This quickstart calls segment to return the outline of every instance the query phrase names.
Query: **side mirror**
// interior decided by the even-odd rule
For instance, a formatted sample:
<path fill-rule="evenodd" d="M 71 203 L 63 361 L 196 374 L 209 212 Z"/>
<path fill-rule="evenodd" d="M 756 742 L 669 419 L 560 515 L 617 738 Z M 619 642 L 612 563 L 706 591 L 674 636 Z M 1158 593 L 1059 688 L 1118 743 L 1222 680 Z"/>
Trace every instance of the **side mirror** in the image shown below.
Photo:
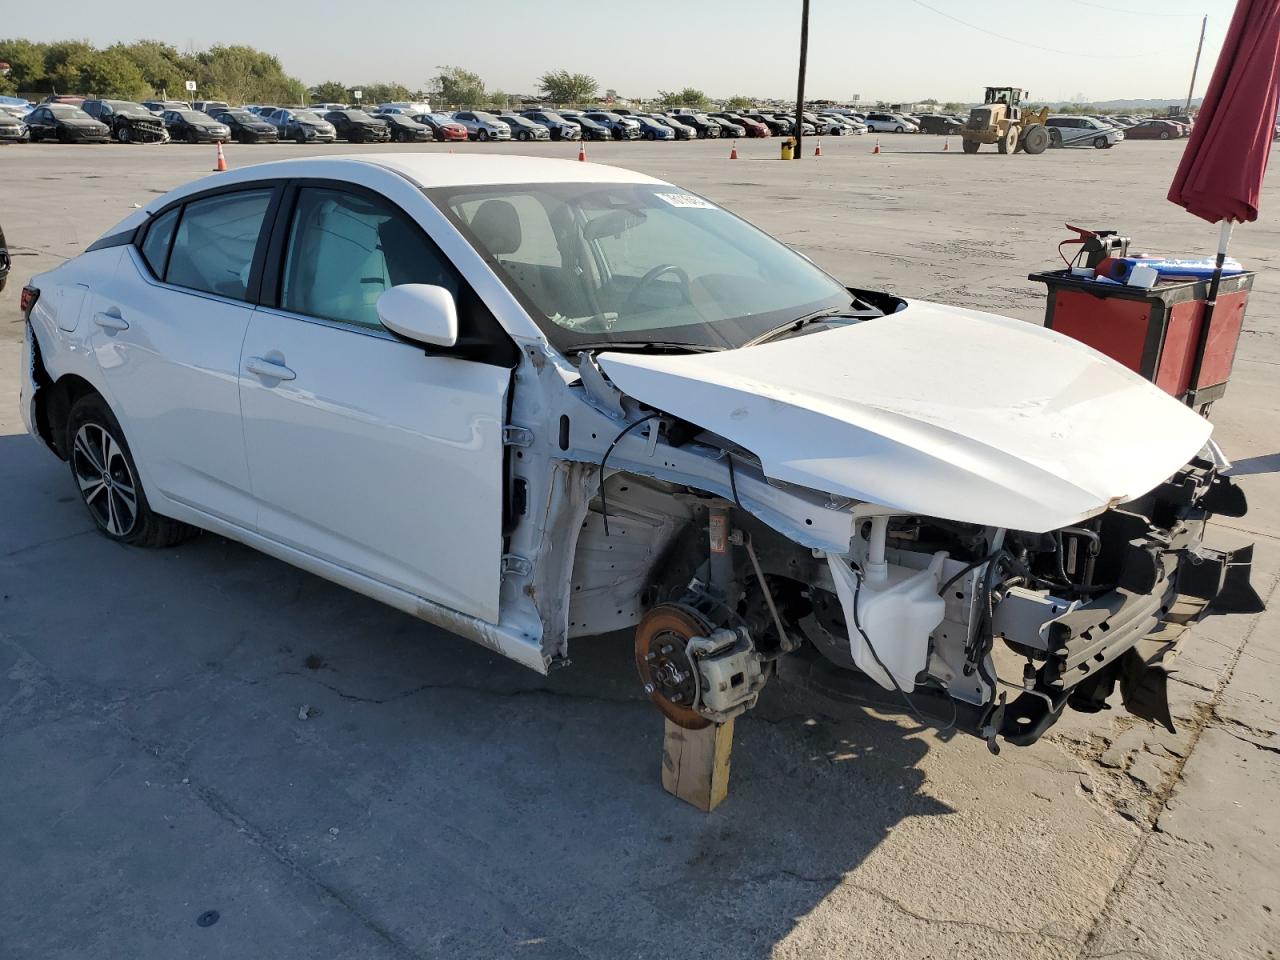
<path fill-rule="evenodd" d="M 443 287 L 424 284 L 404 284 L 390 289 L 381 294 L 375 304 L 379 319 L 386 328 L 412 341 L 431 346 L 452 347 L 457 343 L 458 331 L 456 305 L 452 294 Z"/>

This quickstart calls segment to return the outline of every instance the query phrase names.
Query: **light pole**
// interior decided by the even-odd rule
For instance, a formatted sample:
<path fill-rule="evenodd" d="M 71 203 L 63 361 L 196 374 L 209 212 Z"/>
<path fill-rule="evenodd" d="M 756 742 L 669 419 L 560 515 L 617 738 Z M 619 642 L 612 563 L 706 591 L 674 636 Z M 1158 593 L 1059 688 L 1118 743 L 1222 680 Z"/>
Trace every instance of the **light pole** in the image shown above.
<path fill-rule="evenodd" d="M 1191 80 L 1185 107 L 1186 116 L 1190 116 L 1190 108 L 1194 90 L 1194 86 L 1201 56 L 1207 23 L 1207 13 L 1203 19 Z"/>
<path fill-rule="evenodd" d="M 809 14 L 810 5 L 809 0 L 802 0 L 802 14 L 795 121 L 794 133 L 795 147 L 793 158 L 800 159 L 802 148 L 803 126 L 803 116 L 805 89 L 805 79 L 807 64 L 807 53 Z"/>

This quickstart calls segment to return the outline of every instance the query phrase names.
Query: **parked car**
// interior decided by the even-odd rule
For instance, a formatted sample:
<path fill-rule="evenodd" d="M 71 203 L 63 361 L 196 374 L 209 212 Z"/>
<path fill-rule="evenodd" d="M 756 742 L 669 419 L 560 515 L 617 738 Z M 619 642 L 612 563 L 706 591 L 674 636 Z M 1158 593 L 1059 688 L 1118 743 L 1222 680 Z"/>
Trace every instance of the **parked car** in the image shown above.
<path fill-rule="evenodd" d="M 7 246 L 2 226 L 0 226 L 0 292 L 4 291 L 11 269 L 12 261 Z"/>
<path fill-rule="evenodd" d="M 872 112 L 867 114 L 865 122 L 870 131 L 882 133 L 886 132 L 897 133 L 914 133 L 919 131 L 917 125 L 907 118 L 897 114 L 878 112 Z"/>
<path fill-rule="evenodd" d="M 552 140 L 577 140 L 581 139 L 583 132 L 581 127 L 562 116 L 558 112 L 550 110 L 527 110 L 522 114 L 526 118 L 545 127 L 548 131 Z"/>
<path fill-rule="evenodd" d="M 585 111 L 584 116 L 589 119 L 608 128 L 613 139 L 618 140 L 638 139 L 641 135 L 641 128 L 636 120 L 608 111 Z"/>
<path fill-rule="evenodd" d="M 639 125 L 641 137 L 649 141 L 664 140 L 676 140 L 675 130 L 669 126 L 653 119 L 646 114 L 632 113 L 626 117 Z"/>
<path fill-rule="evenodd" d="M 495 115 L 482 111 L 461 111 L 453 114 L 453 119 L 466 127 L 470 139 L 479 141 L 500 140 L 511 140 L 511 127 L 499 120 Z"/>
<path fill-rule="evenodd" d="M 435 139 L 431 126 L 420 122 L 410 116 L 398 113 L 377 113 L 374 118 L 381 120 L 387 124 L 392 141 L 404 143 L 419 142 L 427 142 Z"/>
<path fill-rule="evenodd" d="M 335 126 L 310 109 L 300 109 L 278 108 L 271 112 L 261 114 L 262 118 L 277 128 L 281 140 L 289 139 L 299 143 L 331 143 L 336 140 L 337 132 Z"/>
<path fill-rule="evenodd" d="M 927 134 L 957 136 L 963 130 L 964 124 L 949 116 L 935 115 L 926 115 L 921 117 L 919 124 L 919 132 Z"/>
<path fill-rule="evenodd" d="M 761 112 L 751 112 L 743 114 L 746 118 L 765 124 L 773 135 L 783 136 L 790 135 L 795 125 L 791 119 L 780 119 L 774 115 Z"/>
<path fill-rule="evenodd" d="M 228 127 L 231 139 L 243 144 L 270 142 L 278 142 L 280 136 L 278 128 L 261 117 L 242 109 L 229 109 L 217 112 L 212 118 Z"/>
<path fill-rule="evenodd" d="M 352 143 L 381 142 L 389 141 L 391 134 L 387 123 L 359 109 L 329 111 L 323 118 L 333 126 L 338 137 Z"/>
<path fill-rule="evenodd" d="M 0 111 L 0 141 L 11 142 L 28 142 L 30 138 L 29 129 L 24 119 L 8 111 Z"/>
<path fill-rule="evenodd" d="M 727 121 L 744 129 L 746 137 L 768 137 L 772 134 L 767 125 L 734 112 L 727 111 L 710 114 L 714 118 Z"/>
<path fill-rule="evenodd" d="M 333 103 L 321 103 L 311 104 L 304 107 L 292 108 L 295 109 L 306 109 L 321 116 L 333 111 L 350 109 L 352 106 L 348 104 L 332 102 Z M 360 109 L 358 104 L 353 108 Z"/>
<path fill-rule="evenodd" d="M 28 114 L 25 121 L 32 142 L 50 139 L 55 139 L 62 143 L 81 142 L 110 142 L 110 128 L 83 111 L 80 107 L 62 103 L 46 103 L 37 107 Z"/>
<path fill-rule="evenodd" d="M 851 135 L 862 135 L 866 133 L 867 129 L 866 125 L 850 116 L 834 114 L 829 114 L 824 116 L 841 124 L 846 128 L 846 132 Z"/>
<path fill-rule="evenodd" d="M 561 117 L 569 122 L 579 126 L 582 132 L 582 139 L 598 141 L 611 139 L 612 135 L 610 128 L 586 117 L 582 111 L 574 110 L 562 110 L 558 112 Z"/>
<path fill-rule="evenodd" d="M 1129 127 L 1125 131 L 1125 139 L 1157 139 L 1162 140 L 1179 139 L 1182 135 L 1177 124 L 1161 119 L 1150 119 Z"/>
<path fill-rule="evenodd" d="M 219 100 L 198 100 L 192 102 L 191 109 L 205 113 L 211 116 L 215 113 L 224 111 L 230 109 L 230 105 L 228 102 Z"/>
<path fill-rule="evenodd" d="M 426 113 L 413 116 L 414 120 L 427 126 L 431 129 L 435 140 L 442 141 L 466 141 L 468 137 L 468 130 L 464 125 L 454 120 L 450 114 L 440 113 Z"/>
<path fill-rule="evenodd" d="M 205 142 L 226 142 L 230 140 L 231 132 L 228 126 L 199 111 L 193 110 L 168 110 L 163 115 L 163 119 L 167 126 L 172 139 L 193 144 Z"/>
<path fill-rule="evenodd" d="M 547 127 L 524 116 L 510 113 L 498 114 L 498 119 L 510 127 L 513 139 L 521 141 L 550 140 L 552 135 Z"/>
<path fill-rule="evenodd" d="M 835 121 L 821 117 L 811 112 L 804 112 L 802 115 L 805 122 L 812 126 L 816 135 L 822 136 L 833 135 L 842 135 L 844 131 L 843 127 Z"/>
<path fill-rule="evenodd" d="M 592 636 L 633 629 L 636 684 L 671 721 L 692 728 L 724 721 L 751 708 L 776 670 L 839 698 L 886 691 L 988 743 L 1031 744 L 1070 706 L 1090 714 L 1119 686 L 1114 707 L 1166 718 L 1165 666 L 1153 650 L 1127 655 L 1154 632 L 1161 654 L 1191 634 L 1163 627 L 1231 607 L 1248 589 L 1248 560 L 1201 546 L 1211 513 L 1244 514 L 1244 494 L 1201 453 L 1214 427 L 1194 410 L 1090 347 L 1030 323 L 846 285 L 728 211 L 675 185 L 617 168 L 527 157 L 474 157 L 388 152 L 357 158 L 295 158 L 193 182 L 147 202 L 79 255 L 34 277 L 22 294 L 21 416 L 28 432 L 68 464 L 67 487 L 106 540 L 138 547 L 168 547 L 207 529 L 398 608 L 545 674 Z M 112 554 L 115 566 L 141 562 L 128 550 Z"/>
<path fill-rule="evenodd" d="M 407 101 L 381 103 L 378 108 L 379 112 L 395 112 L 411 117 L 418 114 L 431 113 L 432 109 L 430 103 L 426 101 L 411 102 Z"/>
<path fill-rule="evenodd" d="M 723 129 L 720 125 L 712 120 L 708 115 L 701 113 L 681 113 L 679 114 L 667 114 L 671 119 L 691 127 L 696 131 L 699 139 L 718 138 L 722 135 Z"/>
<path fill-rule="evenodd" d="M 170 138 L 163 120 L 155 116 L 141 104 L 129 101 L 98 99 L 90 99 L 83 102 L 81 109 L 94 118 L 108 125 L 112 136 L 121 143 L 138 142 L 142 143 L 167 142 Z"/>
<path fill-rule="evenodd" d="M 794 115 L 775 114 L 775 119 L 781 122 L 786 122 L 788 133 L 794 132 Z M 806 136 L 811 136 L 817 134 L 813 125 L 807 122 L 802 122 L 802 133 Z"/>
<path fill-rule="evenodd" d="M 1126 135 L 1121 129 L 1100 123 L 1091 117 L 1073 115 L 1049 116 L 1046 123 L 1053 146 L 1076 146 L 1089 144 L 1099 149 L 1109 148 L 1124 140 Z"/>
<path fill-rule="evenodd" d="M 679 122 L 668 116 L 656 113 L 637 114 L 637 117 L 643 116 L 652 121 L 668 127 L 676 140 L 687 140 L 696 139 L 698 135 L 697 129 Z"/>
<path fill-rule="evenodd" d="M 735 123 L 717 115 L 708 115 L 708 119 L 713 123 L 719 125 L 721 129 L 721 136 L 734 138 L 745 137 L 747 134 L 747 128 L 740 124 Z"/>
<path fill-rule="evenodd" d="M 158 117 L 162 116 L 166 111 L 173 110 L 187 110 L 191 109 L 190 104 L 184 101 L 172 100 L 151 99 L 142 101 L 142 106 L 154 115 Z"/>

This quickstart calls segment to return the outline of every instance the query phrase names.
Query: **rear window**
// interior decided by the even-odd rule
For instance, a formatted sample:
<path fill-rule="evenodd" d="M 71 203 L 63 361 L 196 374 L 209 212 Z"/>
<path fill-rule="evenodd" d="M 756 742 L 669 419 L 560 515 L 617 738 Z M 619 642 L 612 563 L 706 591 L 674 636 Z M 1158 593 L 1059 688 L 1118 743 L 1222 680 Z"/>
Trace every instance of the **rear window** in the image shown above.
<path fill-rule="evenodd" d="M 234 299 L 246 300 L 250 271 L 262 226 L 273 190 L 267 189 L 219 195 L 191 202 L 185 206 L 173 243 L 165 278 L 169 283 Z"/>

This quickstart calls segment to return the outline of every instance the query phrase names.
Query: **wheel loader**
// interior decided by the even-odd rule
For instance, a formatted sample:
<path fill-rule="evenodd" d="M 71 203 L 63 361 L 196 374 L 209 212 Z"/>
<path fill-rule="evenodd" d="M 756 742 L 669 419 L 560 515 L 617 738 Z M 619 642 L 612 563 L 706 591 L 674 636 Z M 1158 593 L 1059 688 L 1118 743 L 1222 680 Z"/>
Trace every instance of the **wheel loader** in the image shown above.
<path fill-rule="evenodd" d="M 967 154 L 977 153 L 982 144 L 995 144 L 999 152 L 1004 154 L 1024 151 L 1033 155 L 1042 153 L 1051 143 L 1050 133 L 1045 124 L 1049 113 L 1047 106 L 1038 113 L 1026 111 L 1020 106 L 1024 93 L 1021 89 L 1010 87 L 986 87 L 984 105 L 972 108 L 968 121 L 961 132 L 963 150 Z"/>

